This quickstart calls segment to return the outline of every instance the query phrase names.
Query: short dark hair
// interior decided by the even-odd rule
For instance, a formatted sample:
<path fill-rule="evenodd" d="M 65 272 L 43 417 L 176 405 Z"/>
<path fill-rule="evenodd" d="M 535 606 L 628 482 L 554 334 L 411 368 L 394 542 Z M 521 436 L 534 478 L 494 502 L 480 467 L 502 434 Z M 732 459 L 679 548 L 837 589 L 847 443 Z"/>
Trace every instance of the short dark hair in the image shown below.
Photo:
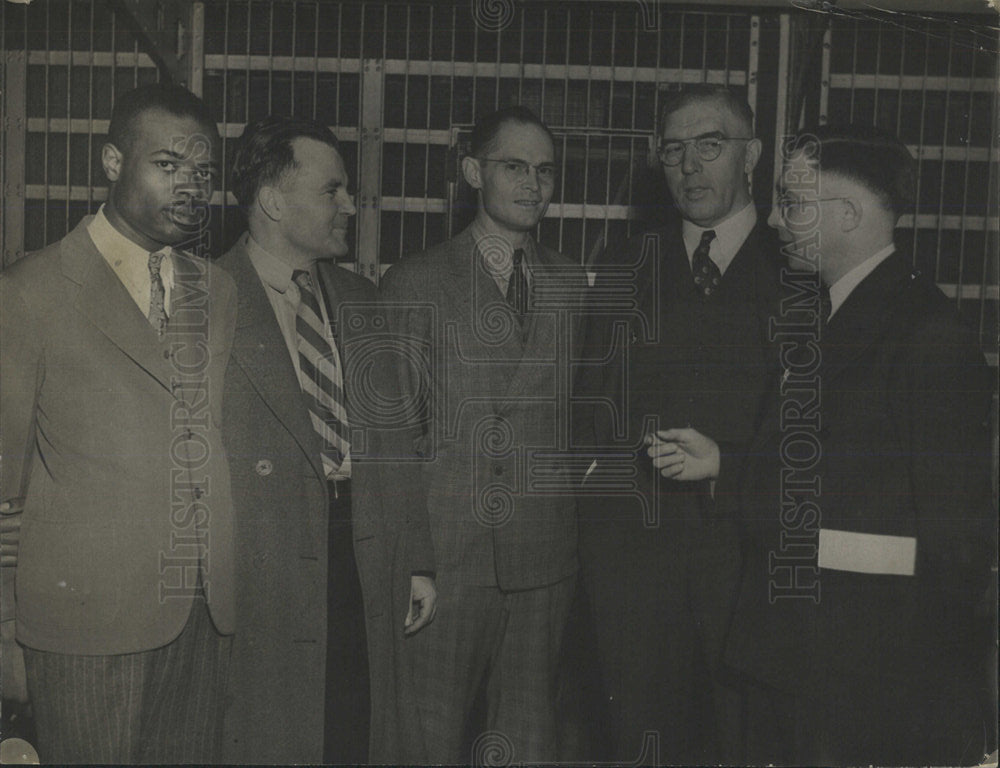
<path fill-rule="evenodd" d="M 693 103 L 703 101 L 717 101 L 722 103 L 741 124 L 748 137 L 753 137 L 754 113 L 746 100 L 738 96 L 729 88 L 722 85 L 700 83 L 685 86 L 678 90 L 666 92 L 661 108 L 658 134 L 662 132 L 668 117 L 673 113 Z"/>
<path fill-rule="evenodd" d="M 116 97 L 109 126 L 107 140 L 123 152 L 128 150 L 135 135 L 135 128 L 139 117 L 146 111 L 157 109 L 165 111 L 176 116 L 193 118 L 203 127 L 210 130 L 214 137 L 218 137 L 217 125 L 209 109 L 201 99 L 182 86 L 170 83 L 156 83 L 137 87 Z"/>
<path fill-rule="evenodd" d="M 474 157 L 481 158 L 493 149 L 498 134 L 503 125 L 509 122 L 520 124 L 535 125 L 546 133 L 555 147 L 556 143 L 554 135 L 541 119 L 532 110 L 520 105 L 516 105 L 493 112 L 483 117 L 475 124 L 470 139 L 469 154 Z"/>
<path fill-rule="evenodd" d="M 261 186 L 278 183 L 287 172 L 297 167 L 292 142 L 298 138 L 310 138 L 328 145 L 340 152 L 340 146 L 336 136 L 325 124 L 309 119 L 272 115 L 254 123 L 248 124 L 237 141 L 232 163 L 230 188 L 244 212 L 249 211 Z"/>
<path fill-rule="evenodd" d="M 869 125 L 847 124 L 830 124 L 801 131 L 793 140 L 792 147 L 801 148 L 807 158 L 814 162 L 819 170 L 836 173 L 851 179 L 878 196 L 884 206 L 898 217 L 912 210 L 916 200 L 916 164 L 908 149 L 893 133 Z"/>

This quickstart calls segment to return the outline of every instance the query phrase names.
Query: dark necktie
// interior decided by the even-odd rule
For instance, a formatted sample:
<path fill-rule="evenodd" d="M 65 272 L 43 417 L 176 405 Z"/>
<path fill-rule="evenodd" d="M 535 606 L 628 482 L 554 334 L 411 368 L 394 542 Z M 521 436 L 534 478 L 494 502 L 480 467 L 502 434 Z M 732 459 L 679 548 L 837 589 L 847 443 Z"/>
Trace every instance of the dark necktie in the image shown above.
<path fill-rule="evenodd" d="M 326 338 L 320 309 L 308 271 L 298 270 L 291 275 L 300 292 L 300 301 L 296 316 L 296 328 L 302 389 L 310 398 L 310 416 L 314 428 L 323 440 L 321 457 L 327 476 L 332 476 L 340 469 L 349 450 L 348 425 L 343 388 L 343 380 L 339 357 Z"/>
<path fill-rule="evenodd" d="M 714 230 L 706 230 L 702 235 L 699 244 L 693 253 L 692 266 L 695 284 L 703 297 L 708 297 L 717 290 L 721 280 L 721 273 L 718 267 L 709 256 L 710 245 L 715 236 Z"/>
<path fill-rule="evenodd" d="M 164 335 L 167 322 L 167 317 L 165 309 L 165 289 L 160 273 L 162 261 L 170 249 L 157 250 L 149 254 L 148 266 L 150 277 L 150 304 L 147 318 L 161 339 Z"/>
<path fill-rule="evenodd" d="M 528 309 L 528 284 L 523 265 L 524 250 L 519 248 L 513 252 L 513 268 L 508 281 L 506 296 L 507 303 L 517 314 L 519 322 L 523 323 L 524 318 Z"/>

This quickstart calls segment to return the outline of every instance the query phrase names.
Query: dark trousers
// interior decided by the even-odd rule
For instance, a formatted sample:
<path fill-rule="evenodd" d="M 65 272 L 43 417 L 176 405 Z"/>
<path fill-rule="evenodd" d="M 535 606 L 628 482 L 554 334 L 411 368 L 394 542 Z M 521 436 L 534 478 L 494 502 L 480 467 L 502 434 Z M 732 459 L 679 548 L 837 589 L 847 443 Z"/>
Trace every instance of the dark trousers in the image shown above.
<path fill-rule="evenodd" d="M 359 764 L 368 762 L 371 700 L 364 608 L 353 544 L 350 481 L 330 483 L 330 508 L 328 562 L 328 614 L 324 762 L 340 764 Z M 400 633 L 404 616 L 399 616 Z"/>
<path fill-rule="evenodd" d="M 800 691 L 780 691 L 752 681 L 746 687 L 746 765 L 971 765 L 983 761 L 995 723 L 987 722 L 974 685 L 958 690 L 942 674 L 940 684 L 884 677 L 863 677 L 830 669 L 815 680 L 805 681 Z"/>
<path fill-rule="evenodd" d="M 218 761 L 231 638 L 217 633 L 202 599 L 195 600 L 182 633 L 170 643 L 155 650 L 110 656 L 67 655 L 24 648 L 28 688 L 35 718 L 39 757 L 43 763 L 136 764 L 179 763 L 210 763 Z"/>
<path fill-rule="evenodd" d="M 738 584 L 740 563 L 735 525 L 727 521 L 673 522 L 645 533 L 615 527 L 613 521 L 593 527 L 581 522 L 581 566 L 596 633 L 600 671 L 613 740 L 609 752 L 616 761 L 631 764 L 731 764 L 739 761 L 741 708 L 740 694 L 721 660 Z"/>

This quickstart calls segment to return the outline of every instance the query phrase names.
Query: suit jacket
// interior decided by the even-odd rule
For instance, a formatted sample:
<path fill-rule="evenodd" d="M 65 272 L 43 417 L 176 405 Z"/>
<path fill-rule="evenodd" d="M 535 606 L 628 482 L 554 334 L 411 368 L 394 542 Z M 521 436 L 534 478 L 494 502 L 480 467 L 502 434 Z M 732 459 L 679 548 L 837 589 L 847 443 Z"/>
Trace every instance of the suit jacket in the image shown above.
<path fill-rule="evenodd" d="M 496 585 L 505 590 L 534 588 L 557 582 L 576 571 L 576 523 L 566 455 L 569 442 L 568 409 L 570 366 L 580 344 L 579 332 L 585 277 L 580 268 L 547 247 L 537 246 L 538 264 L 533 267 L 532 306 L 522 329 L 493 279 L 486 271 L 469 228 L 450 241 L 393 265 L 383 278 L 380 295 L 391 315 L 399 349 L 400 476 L 399 492 L 427 509 L 436 566 L 471 584 Z"/>
<path fill-rule="evenodd" d="M 154 649 L 175 639 L 187 620 L 199 572 L 215 626 L 222 633 L 233 632 L 233 516 L 228 470 L 220 432 L 222 377 L 232 340 L 236 297 L 231 279 L 208 262 L 177 254 L 172 314 L 165 337 L 161 340 L 96 248 L 87 231 L 89 216 L 61 241 L 22 259 L 0 275 L 1 344 L 0 357 L 4 498 L 25 497 L 16 575 L 17 639 L 26 646 L 46 651 L 75 654 L 120 654 Z"/>
<path fill-rule="evenodd" d="M 232 358 L 225 375 L 225 445 L 230 457 L 237 517 L 237 611 L 225 740 L 227 761 L 241 763 L 321 762 L 323 755 L 325 674 L 328 619 L 327 582 L 328 490 L 320 458 L 321 441 L 311 424 L 307 400 L 301 389 L 274 312 L 247 253 L 245 236 L 219 261 L 238 284 L 239 304 Z M 343 367 L 348 418 L 352 431 L 352 521 L 354 552 L 363 594 L 371 686 L 371 762 L 392 761 L 396 729 L 394 655 L 409 601 L 409 572 L 432 569 L 425 523 L 421 532 L 406 508 L 384 504 L 392 467 L 385 477 L 378 463 L 380 416 L 377 406 L 386 347 L 380 340 L 373 284 L 327 261 L 317 265 Z M 407 579 L 391 582 L 394 562 Z"/>
<path fill-rule="evenodd" d="M 596 268 L 585 358 L 577 384 L 575 429 L 578 445 L 607 452 L 584 484 L 581 500 L 581 531 L 602 560 L 617 545 L 617 556 L 632 558 L 645 546 L 650 556 L 661 557 L 663 544 L 682 545 L 675 533 L 712 506 L 706 485 L 664 479 L 648 459 L 643 435 L 656 429 L 691 426 L 731 449 L 748 444 L 753 435 L 768 387 L 775 376 L 777 358 L 768 336 L 769 318 L 778 311 L 780 288 L 778 248 L 772 231 L 760 221 L 749 234 L 727 268 L 717 292 L 707 301 L 697 292 L 679 222 L 628 240 L 623 251 L 609 250 Z M 613 528 L 619 535 L 605 535 Z"/>
<path fill-rule="evenodd" d="M 785 398 L 773 395 L 764 425 L 750 449 L 742 479 L 740 512 L 747 538 L 743 582 L 727 653 L 728 660 L 755 678 L 784 691 L 814 690 L 818 676 L 848 674 L 873 679 L 929 683 L 937 696 L 968 695 L 986 672 L 974 670 L 990 647 L 977 628 L 976 607 L 982 601 L 995 555 L 995 508 L 991 505 L 989 413 L 993 385 L 975 336 L 957 320 L 953 306 L 926 276 L 913 276 L 902 254 L 895 253 L 877 267 L 849 296 L 820 334 L 817 359 L 809 348 L 799 363 L 808 376 L 785 378 Z M 911 576 L 816 568 L 820 529 L 916 538 L 915 574 Z M 917 696 L 912 707 L 930 706 L 931 696 Z M 796 588 L 799 598 L 781 597 Z"/>

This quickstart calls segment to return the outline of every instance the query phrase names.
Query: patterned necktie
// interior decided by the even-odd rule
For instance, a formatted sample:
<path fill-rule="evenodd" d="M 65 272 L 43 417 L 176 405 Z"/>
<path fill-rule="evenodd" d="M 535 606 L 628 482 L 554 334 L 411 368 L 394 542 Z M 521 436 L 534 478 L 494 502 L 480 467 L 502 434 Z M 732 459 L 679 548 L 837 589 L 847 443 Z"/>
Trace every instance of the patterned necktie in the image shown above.
<path fill-rule="evenodd" d="M 313 426 L 322 439 L 321 459 L 328 478 L 340 471 L 349 450 L 348 425 L 343 388 L 342 372 L 338 355 L 326 338 L 318 300 L 313 290 L 311 278 L 307 271 L 296 270 L 291 277 L 300 289 L 300 302 L 296 315 L 297 344 L 303 391 L 310 396 L 310 415 Z"/>
<path fill-rule="evenodd" d="M 714 230 L 708 230 L 702 233 L 700 242 L 693 254 L 692 261 L 692 267 L 695 283 L 702 296 L 708 298 L 718 287 L 721 280 L 721 273 L 718 267 L 709 256 L 710 245 L 715 236 Z"/>
<path fill-rule="evenodd" d="M 522 325 L 528 309 L 528 284 L 523 265 L 524 250 L 519 248 L 513 252 L 513 268 L 508 281 L 506 296 L 507 304 L 514 310 L 517 315 L 519 321 Z"/>
<path fill-rule="evenodd" d="M 150 253 L 148 263 L 150 278 L 150 304 L 147 318 L 161 339 L 164 336 L 167 322 L 167 317 L 165 309 L 165 289 L 160 272 L 162 261 L 169 252 L 168 248 Z"/>

